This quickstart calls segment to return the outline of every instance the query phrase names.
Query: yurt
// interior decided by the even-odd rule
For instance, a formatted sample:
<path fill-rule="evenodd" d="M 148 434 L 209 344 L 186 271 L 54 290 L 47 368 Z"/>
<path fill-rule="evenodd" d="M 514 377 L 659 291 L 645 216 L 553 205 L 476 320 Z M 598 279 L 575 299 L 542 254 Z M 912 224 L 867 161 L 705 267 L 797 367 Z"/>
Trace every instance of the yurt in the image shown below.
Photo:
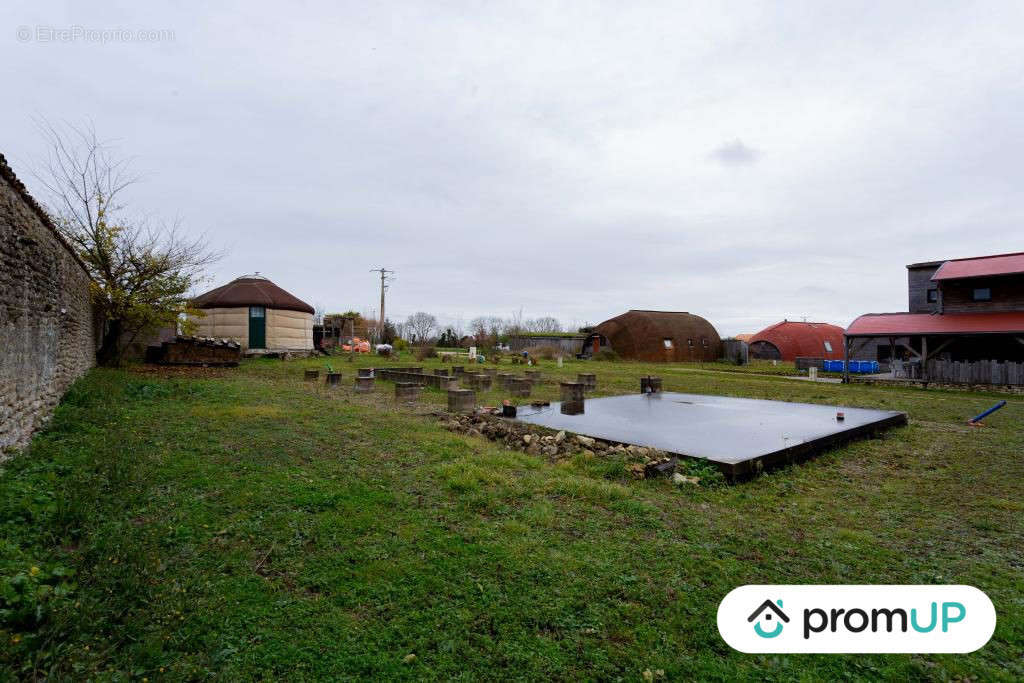
<path fill-rule="evenodd" d="M 750 356 L 758 359 L 792 361 L 799 357 L 834 359 L 841 359 L 844 353 L 843 340 L 844 329 L 827 323 L 796 322 L 784 320 L 762 330 L 753 336 L 749 342 Z"/>
<path fill-rule="evenodd" d="M 631 310 L 596 326 L 583 345 L 584 353 L 594 353 L 609 348 L 623 358 L 659 362 L 710 361 L 719 359 L 722 352 L 721 340 L 715 328 L 705 318 L 686 312 L 678 312 L 643 310 Z"/>
<path fill-rule="evenodd" d="M 195 298 L 192 303 L 195 308 L 202 309 L 205 315 L 194 318 L 198 326 L 195 333 L 200 336 L 230 338 L 239 342 L 244 349 L 264 349 L 278 351 L 303 351 L 313 349 L 313 307 L 291 294 L 257 273 L 240 277 L 222 286 L 209 291 Z"/>

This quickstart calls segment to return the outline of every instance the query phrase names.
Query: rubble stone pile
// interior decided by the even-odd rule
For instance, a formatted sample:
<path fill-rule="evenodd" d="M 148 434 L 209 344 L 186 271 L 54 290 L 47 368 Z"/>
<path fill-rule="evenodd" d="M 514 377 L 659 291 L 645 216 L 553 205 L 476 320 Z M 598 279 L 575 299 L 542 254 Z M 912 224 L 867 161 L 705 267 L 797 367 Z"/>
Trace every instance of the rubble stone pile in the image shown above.
<path fill-rule="evenodd" d="M 542 455 L 553 462 L 580 454 L 588 458 L 598 457 L 615 458 L 625 461 L 627 469 L 635 478 L 640 479 L 662 476 L 672 477 L 675 472 L 676 459 L 657 449 L 613 443 L 581 435 L 570 434 L 563 430 L 557 432 L 533 425 L 511 421 L 487 414 L 478 413 L 469 415 L 445 415 L 441 420 L 449 431 L 474 436 L 479 436 L 504 444 L 506 448 L 518 450 L 535 455 Z M 687 477 L 689 483 L 697 483 L 700 479 Z"/>
<path fill-rule="evenodd" d="M 179 335 L 172 341 L 164 342 L 159 346 L 152 346 L 147 349 L 146 362 L 170 365 L 192 365 L 237 366 L 241 355 L 241 348 L 238 342 L 231 339 Z"/>

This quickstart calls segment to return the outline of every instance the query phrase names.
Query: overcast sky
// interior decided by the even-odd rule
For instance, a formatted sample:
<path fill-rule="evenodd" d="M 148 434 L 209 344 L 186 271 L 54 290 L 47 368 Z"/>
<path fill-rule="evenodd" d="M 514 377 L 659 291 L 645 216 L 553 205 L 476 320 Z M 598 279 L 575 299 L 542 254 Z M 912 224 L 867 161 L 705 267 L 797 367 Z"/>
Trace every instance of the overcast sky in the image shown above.
<path fill-rule="evenodd" d="M 228 253 L 210 272 L 210 287 L 258 270 L 295 295 L 329 310 L 376 310 L 379 284 L 369 269 L 384 266 L 398 271 L 387 306 L 393 320 L 423 309 L 450 323 L 483 315 L 555 316 L 567 323 L 596 323 L 632 308 L 692 311 L 711 320 L 723 335 L 754 331 L 785 317 L 847 324 L 859 313 L 906 310 L 906 263 L 1024 249 L 1024 2 L 686 3 L 259 2 L 175 3 L 6 1 L 0 9 L 0 63 L 5 65 L 0 150 L 33 191 L 42 194 L 28 170 L 46 151 L 33 119 L 92 123 L 147 175 L 129 197 L 139 211 L 180 219 Z M 89 32 L 118 30 L 159 32 L 152 41 Z"/>

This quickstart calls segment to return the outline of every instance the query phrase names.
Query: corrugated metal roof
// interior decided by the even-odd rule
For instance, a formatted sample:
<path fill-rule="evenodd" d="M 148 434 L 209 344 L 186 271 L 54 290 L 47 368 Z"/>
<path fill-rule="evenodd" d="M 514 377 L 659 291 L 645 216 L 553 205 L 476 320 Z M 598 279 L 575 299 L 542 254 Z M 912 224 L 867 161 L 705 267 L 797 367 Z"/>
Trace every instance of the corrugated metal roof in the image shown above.
<path fill-rule="evenodd" d="M 953 260 L 944 262 L 930 279 L 933 281 L 1024 273 L 1024 252 Z"/>
<path fill-rule="evenodd" d="M 783 320 L 756 333 L 749 341 L 751 345 L 761 342 L 768 342 L 778 349 L 782 360 L 791 361 L 798 357 L 841 358 L 843 328 L 827 323 L 814 323 Z M 830 350 L 824 343 L 829 342 Z"/>
<path fill-rule="evenodd" d="M 890 313 L 862 315 L 853 321 L 845 332 L 845 336 L 901 336 L 925 334 L 947 335 L 1024 333 L 1024 311 L 1005 312 L 952 313 L 940 314 L 916 313 Z"/>

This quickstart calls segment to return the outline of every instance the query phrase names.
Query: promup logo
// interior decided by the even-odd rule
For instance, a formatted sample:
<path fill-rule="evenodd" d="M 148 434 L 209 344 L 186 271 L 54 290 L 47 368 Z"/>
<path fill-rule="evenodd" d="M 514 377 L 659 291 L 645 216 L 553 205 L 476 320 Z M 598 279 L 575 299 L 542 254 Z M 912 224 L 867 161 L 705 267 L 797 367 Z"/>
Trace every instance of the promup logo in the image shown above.
<path fill-rule="evenodd" d="M 982 648 L 994 632 L 996 621 L 995 609 L 987 596 L 976 588 L 959 585 L 926 586 L 846 585 L 776 585 L 772 586 L 744 586 L 731 591 L 720 604 L 717 621 L 722 638 L 735 649 L 749 653 L 882 653 L 966 653 Z"/>
<path fill-rule="evenodd" d="M 756 634 L 763 638 L 774 638 L 781 635 L 784 623 L 789 623 L 790 619 L 781 609 L 783 604 L 781 598 L 774 603 L 770 600 L 765 600 L 747 619 L 748 622 L 758 622 L 754 624 L 754 630 Z M 762 625 L 762 621 L 770 625 L 773 619 L 774 614 L 775 623 L 769 631 Z"/>

